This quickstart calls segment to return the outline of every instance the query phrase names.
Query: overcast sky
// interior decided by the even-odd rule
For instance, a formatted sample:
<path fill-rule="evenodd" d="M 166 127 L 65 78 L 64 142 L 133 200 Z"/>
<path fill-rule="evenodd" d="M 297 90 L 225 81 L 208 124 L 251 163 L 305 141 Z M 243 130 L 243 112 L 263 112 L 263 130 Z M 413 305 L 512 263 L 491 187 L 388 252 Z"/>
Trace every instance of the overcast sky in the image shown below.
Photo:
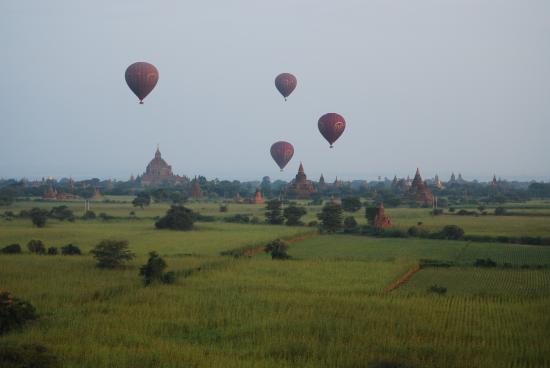
<path fill-rule="evenodd" d="M 127 178 L 143 172 L 159 143 L 163 156 L 178 174 L 246 180 L 268 175 L 274 180 L 292 178 L 301 159 L 310 178 L 368 179 L 412 175 L 418 166 L 426 178 L 438 173 L 442 179 L 460 171 L 466 179 L 489 179 L 495 173 L 503 178 L 550 179 L 550 0 L 526 0 L 417 0 L 339 1 L 317 0 L 240 1 L 122 0 L 80 1 L 72 0 L 0 0 L 0 71 L 0 177 Z M 141 106 L 124 81 L 125 68 L 136 60 L 154 63 L 161 73 L 158 85 Z M 332 150 L 317 130 L 317 119 L 326 112 L 338 112 L 346 118 L 347 128 Z M 269 155 L 270 145 L 280 139 L 293 143 L 296 155 L 282 174 Z M 296 74 L 299 85 L 286 103 L 278 93 L 272 80 L 282 71 Z"/>

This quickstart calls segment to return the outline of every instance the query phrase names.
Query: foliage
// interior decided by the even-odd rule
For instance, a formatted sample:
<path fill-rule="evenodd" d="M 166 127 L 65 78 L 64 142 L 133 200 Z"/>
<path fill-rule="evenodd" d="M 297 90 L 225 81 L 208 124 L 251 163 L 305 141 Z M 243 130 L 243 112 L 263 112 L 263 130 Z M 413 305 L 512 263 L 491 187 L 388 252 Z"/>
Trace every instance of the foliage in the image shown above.
<path fill-rule="evenodd" d="M 277 239 L 267 244 L 264 250 L 267 253 L 271 254 L 272 259 L 276 259 L 280 260 L 289 259 L 290 257 L 287 253 L 288 248 L 288 244 L 285 242 L 279 239 Z"/>
<path fill-rule="evenodd" d="M 155 224 L 157 229 L 166 229 L 187 231 L 193 229 L 194 219 L 194 213 L 192 210 L 181 205 L 172 205 L 170 209 L 166 213 L 166 215 L 159 219 Z"/>
<path fill-rule="evenodd" d="M 151 202 L 151 197 L 148 193 L 144 192 L 141 192 L 136 196 L 132 202 L 133 206 L 136 207 L 140 207 L 142 210 L 144 206 L 149 206 Z"/>
<path fill-rule="evenodd" d="M 442 229 L 441 233 L 442 237 L 446 239 L 455 240 L 459 240 L 463 238 L 464 236 L 464 230 L 458 226 L 456 225 L 447 225 Z"/>
<path fill-rule="evenodd" d="M 94 211 L 90 210 L 88 210 L 83 214 L 82 219 L 85 220 L 92 220 L 96 219 L 96 215 Z"/>
<path fill-rule="evenodd" d="M 21 326 L 27 321 L 36 319 L 37 317 L 35 309 L 30 303 L 13 297 L 12 293 L 0 290 L 0 335 L 1 335 L 13 329 Z"/>
<path fill-rule="evenodd" d="M 58 254 L 58 250 L 57 247 L 48 247 L 47 252 L 48 255 L 56 255 Z"/>
<path fill-rule="evenodd" d="M 65 205 L 60 205 L 62 206 L 57 206 L 52 208 L 50 211 L 49 216 L 52 218 L 62 221 L 66 220 L 71 221 L 71 222 L 75 220 L 75 217 L 72 210 L 70 209 Z"/>
<path fill-rule="evenodd" d="M 234 215 L 225 217 L 224 220 L 225 222 L 234 223 L 238 223 L 245 224 L 250 223 L 250 216 L 245 214 L 236 214 Z"/>
<path fill-rule="evenodd" d="M 435 293 L 441 295 L 446 294 L 447 290 L 447 288 L 436 284 L 432 285 L 427 289 L 428 292 Z"/>
<path fill-rule="evenodd" d="M 27 244 L 27 249 L 32 253 L 41 254 L 45 254 L 46 250 L 44 243 L 40 240 L 31 239 Z"/>
<path fill-rule="evenodd" d="M 503 216 L 507 214 L 507 212 L 506 208 L 502 207 L 496 207 L 494 211 L 494 215 L 497 216 Z"/>
<path fill-rule="evenodd" d="M 64 255 L 81 255 L 81 251 L 79 247 L 73 245 L 73 244 L 69 244 L 64 246 L 61 248 L 61 253 Z"/>
<path fill-rule="evenodd" d="M 375 219 L 378 213 L 378 207 L 366 207 L 365 210 L 365 216 L 369 224 L 374 224 Z"/>
<path fill-rule="evenodd" d="M 0 252 L 6 254 L 17 254 L 21 253 L 22 250 L 20 245 L 16 243 L 5 246 L 5 247 L 2 248 Z"/>
<path fill-rule="evenodd" d="M 358 229 L 358 224 L 354 217 L 353 216 L 349 216 L 344 219 L 344 231 L 348 233 L 352 233 L 357 231 Z"/>
<path fill-rule="evenodd" d="M 485 258 L 487 259 L 476 259 L 475 263 L 474 261 L 474 266 L 477 267 L 484 267 L 489 268 L 498 266 L 497 265 L 497 263 L 491 259 L 489 258 Z"/>
<path fill-rule="evenodd" d="M 164 271 L 167 266 L 166 262 L 154 251 L 149 253 L 149 258 L 146 264 L 140 267 L 139 275 L 143 278 L 145 285 L 149 285 L 154 282 L 171 283 L 175 282 L 175 273 L 172 272 L 164 273 Z"/>
<path fill-rule="evenodd" d="M 6 344 L 0 345 L 0 361 L 2 364 L 2 368 L 55 368 L 60 367 L 60 365 L 57 358 L 42 345 L 36 344 L 26 344 L 22 345 Z"/>
<path fill-rule="evenodd" d="M 220 204 L 219 211 L 223 213 L 224 213 L 228 211 L 228 205 L 224 204 L 222 204 L 221 206 Z"/>
<path fill-rule="evenodd" d="M 298 206 L 292 203 L 284 209 L 283 214 L 283 216 L 286 220 L 286 225 L 291 226 L 303 225 L 303 223 L 300 219 L 307 213 L 306 209 L 304 207 Z"/>
<path fill-rule="evenodd" d="M 132 260 L 136 256 L 128 248 L 128 241 L 124 240 L 102 240 L 91 252 L 97 261 L 97 267 L 102 268 L 119 268 L 126 262 Z"/>
<path fill-rule="evenodd" d="M 317 227 L 318 225 L 318 221 L 314 220 L 313 220 L 309 222 L 308 222 L 307 226 L 310 227 Z"/>
<path fill-rule="evenodd" d="M 266 203 L 266 210 L 265 215 L 267 223 L 274 225 L 279 224 L 284 224 L 284 218 L 282 212 L 282 202 L 277 199 L 272 199 Z"/>
<path fill-rule="evenodd" d="M 106 213 L 102 212 L 100 214 L 99 212 L 98 218 L 102 220 L 103 221 L 108 221 L 114 219 L 115 217 Z"/>
<path fill-rule="evenodd" d="M 437 208 L 433 209 L 431 213 L 433 214 L 431 215 L 438 216 L 443 215 L 444 211 L 444 210 L 440 208 Z"/>
<path fill-rule="evenodd" d="M 342 209 L 347 212 L 355 212 L 359 210 L 362 206 L 362 205 L 361 201 L 359 197 L 346 197 L 341 200 Z"/>
<path fill-rule="evenodd" d="M 33 224 L 37 227 L 40 228 L 44 227 L 46 224 L 47 218 L 49 213 L 45 210 L 40 208 L 35 207 L 30 210 L 29 215 Z"/>
<path fill-rule="evenodd" d="M 325 231 L 329 233 L 333 233 L 339 231 L 342 227 L 342 218 L 343 214 L 341 205 L 337 203 L 332 202 L 328 202 L 322 207 L 322 212 L 317 215 L 318 218 L 321 222 L 320 226 L 321 230 Z"/>

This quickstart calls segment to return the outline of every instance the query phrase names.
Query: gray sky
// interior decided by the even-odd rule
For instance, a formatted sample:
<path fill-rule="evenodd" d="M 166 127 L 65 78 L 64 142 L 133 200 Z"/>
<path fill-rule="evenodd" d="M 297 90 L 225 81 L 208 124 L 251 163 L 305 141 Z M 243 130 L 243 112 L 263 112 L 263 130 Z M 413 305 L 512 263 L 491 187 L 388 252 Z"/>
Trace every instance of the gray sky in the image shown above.
<path fill-rule="evenodd" d="M 178 174 L 237 179 L 255 179 L 267 174 L 274 180 L 292 178 L 301 159 L 307 174 L 315 180 L 323 172 L 326 179 L 356 179 L 413 175 L 417 165 L 427 178 L 437 173 L 446 180 L 452 171 L 469 178 L 488 179 L 494 173 L 505 178 L 550 179 L 550 2 L 529 0 L 417 0 L 339 1 L 317 0 L 240 1 L 120 0 L 83 1 L 69 0 L 5 0 L 0 2 L 0 42 L 2 46 L 0 94 L 0 177 L 25 177 L 56 176 L 125 178 L 143 172 L 159 142 L 163 156 Z M 160 71 L 160 82 L 141 107 L 123 79 L 126 67 L 137 60 L 154 63 Z M 338 112 L 347 119 L 347 129 L 331 151 L 317 130 L 317 119 L 326 112 Z M 282 174 L 268 154 L 271 143 L 286 139 L 295 145 L 295 156 Z M 286 104 L 272 83 L 279 72 L 291 72 L 298 77 L 298 86 Z"/>

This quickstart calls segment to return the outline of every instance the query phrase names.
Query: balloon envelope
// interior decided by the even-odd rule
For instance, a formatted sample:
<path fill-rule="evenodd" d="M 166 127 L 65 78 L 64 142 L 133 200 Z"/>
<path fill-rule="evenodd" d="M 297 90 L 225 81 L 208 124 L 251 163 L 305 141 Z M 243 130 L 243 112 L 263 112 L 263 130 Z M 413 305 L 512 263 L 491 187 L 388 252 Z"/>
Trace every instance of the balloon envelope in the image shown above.
<path fill-rule="evenodd" d="M 289 73 L 282 73 L 277 76 L 275 80 L 275 85 L 278 90 L 283 96 L 286 99 L 293 91 L 297 85 L 297 80 L 295 76 Z"/>
<path fill-rule="evenodd" d="M 320 118 L 318 122 L 318 127 L 320 132 L 326 140 L 330 143 L 330 147 L 332 148 L 332 144 L 341 136 L 345 129 L 346 125 L 344 118 L 340 115 L 336 113 L 327 113 Z"/>
<path fill-rule="evenodd" d="M 143 104 L 143 99 L 153 90 L 157 83 L 159 78 L 159 75 L 158 71 L 154 65 L 144 62 L 137 62 L 132 64 L 126 69 L 125 76 L 126 81 L 129 87 L 140 100 L 140 104 Z"/>
<path fill-rule="evenodd" d="M 273 158 L 282 171 L 283 169 L 291 159 L 293 157 L 294 151 L 292 144 L 284 141 L 278 141 L 272 145 L 270 151 Z"/>

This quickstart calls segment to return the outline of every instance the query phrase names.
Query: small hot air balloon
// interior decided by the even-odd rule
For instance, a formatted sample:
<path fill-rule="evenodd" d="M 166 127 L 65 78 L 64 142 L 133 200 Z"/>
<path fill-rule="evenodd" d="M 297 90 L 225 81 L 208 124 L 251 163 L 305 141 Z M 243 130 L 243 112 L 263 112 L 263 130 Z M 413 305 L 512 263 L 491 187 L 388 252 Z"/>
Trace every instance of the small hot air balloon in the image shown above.
<path fill-rule="evenodd" d="M 297 85 L 297 80 L 295 76 L 289 73 L 283 73 L 278 75 L 275 79 L 275 85 L 279 92 L 282 94 L 286 101 L 287 97 L 293 92 Z"/>
<path fill-rule="evenodd" d="M 274 160 L 280 168 L 282 172 L 283 169 L 291 159 L 293 157 L 294 151 L 292 144 L 284 141 L 278 141 L 272 145 L 270 151 L 272 156 Z"/>
<path fill-rule="evenodd" d="M 125 76 L 126 81 L 129 87 L 139 99 L 141 104 L 143 104 L 143 99 L 153 90 L 157 83 L 159 78 L 159 73 L 154 65 L 144 62 L 137 62 L 132 64 L 126 69 Z"/>
<path fill-rule="evenodd" d="M 320 118 L 318 122 L 318 127 L 320 132 L 323 136 L 329 143 L 331 148 L 333 147 L 333 143 L 341 136 L 345 129 L 346 125 L 344 118 L 340 115 L 336 113 L 327 113 Z"/>

